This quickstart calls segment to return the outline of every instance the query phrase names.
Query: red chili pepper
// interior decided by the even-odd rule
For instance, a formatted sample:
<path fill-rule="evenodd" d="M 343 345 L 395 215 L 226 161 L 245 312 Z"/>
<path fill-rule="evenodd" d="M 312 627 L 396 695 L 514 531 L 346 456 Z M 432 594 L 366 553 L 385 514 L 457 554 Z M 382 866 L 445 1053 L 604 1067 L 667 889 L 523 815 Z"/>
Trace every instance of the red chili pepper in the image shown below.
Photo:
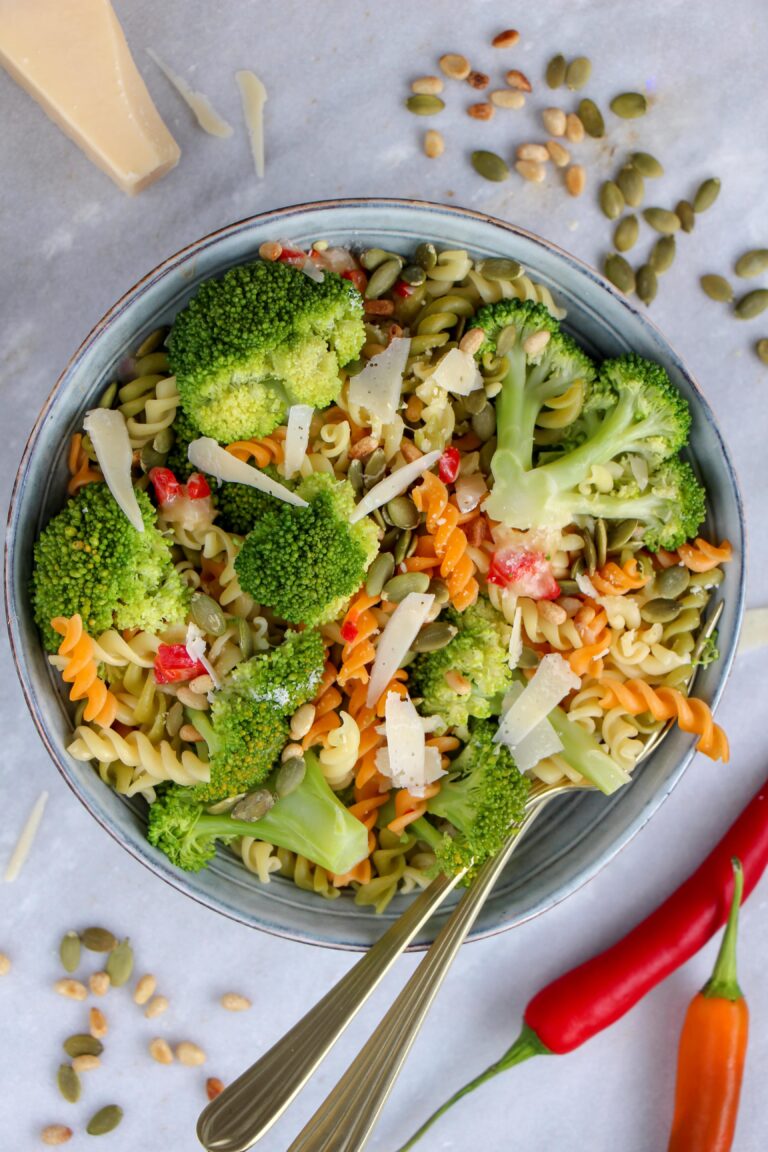
<path fill-rule="evenodd" d="M 560 588 L 552 572 L 551 566 L 543 553 L 510 546 L 499 550 L 493 554 L 487 578 L 489 582 L 511 590 L 516 594 L 537 600 L 555 600 L 560 594 Z"/>
<path fill-rule="evenodd" d="M 438 472 L 440 480 L 445 484 L 453 483 L 457 478 L 459 471 L 461 459 L 459 450 L 455 446 L 450 446 L 445 449 L 438 462 Z"/>
<path fill-rule="evenodd" d="M 342 637 L 346 643 L 353 643 L 357 638 L 359 631 L 358 625 L 351 620 L 346 620 L 342 625 L 340 631 Z"/>
<path fill-rule="evenodd" d="M 160 644 L 154 661 L 154 675 L 157 683 L 162 684 L 188 681 L 207 672 L 204 666 L 199 660 L 192 658 L 184 644 Z"/>
<path fill-rule="evenodd" d="M 193 500 L 206 498 L 211 495 L 211 489 L 205 477 L 200 473 L 192 473 L 189 477 L 186 486 L 186 493 L 189 498 Z"/>
<path fill-rule="evenodd" d="M 402 280 L 398 280 L 394 285 L 392 289 L 392 293 L 402 298 L 407 298 L 411 296 L 415 290 L 413 286 Z"/>
<path fill-rule="evenodd" d="M 502 1057 L 443 1104 L 397 1152 L 407 1152 L 439 1116 L 463 1096 L 497 1074 L 536 1055 L 563 1054 L 572 1051 L 621 1018 L 653 988 L 692 957 L 725 924 L 732 898 L 734 883 L 731 861 L 735 856 L 741 860 L 744 874 L 744 900 L 749 896 L 768 865 L 768 783 L 767 779 L 702 864 L 663 904 L 614 945 L 550 983 L 528 1003 L 520 1036 Z"/>
<path fill-rule="evenodd" d="M 348 279 L 362 295 L 367 287 L 368 280 L 367 275 L 363 269 L 345 269 L 341 274 L 342 278 Z"/>
<path fill-rule="evenodd" d="M 181 496 L 181 486 L 174 474 L 169 468 L 161 467 L 153 467 L 148 474 L 153 485 L 157 499 L 161 504 L 169 502 Z"/>

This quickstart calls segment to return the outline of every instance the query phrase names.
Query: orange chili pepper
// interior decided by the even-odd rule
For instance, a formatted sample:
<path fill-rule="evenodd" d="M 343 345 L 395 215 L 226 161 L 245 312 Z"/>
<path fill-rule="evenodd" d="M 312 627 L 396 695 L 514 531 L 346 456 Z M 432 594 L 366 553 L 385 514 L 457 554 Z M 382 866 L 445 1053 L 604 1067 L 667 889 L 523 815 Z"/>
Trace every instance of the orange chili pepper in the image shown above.
<path fill-rule="evenodd" d="M 736 969 L 736 944 L 738 913 L 743 889 L 743 873 L 740 861 L 733 859 L 734 889 L 729 917 L 712 977 L 689 1005 L 680 1038 L 674 1114 L 668 1152 L 729 1152 L 734 1136 L 748 1035 L 748 1008 L 737 980 Z"/>

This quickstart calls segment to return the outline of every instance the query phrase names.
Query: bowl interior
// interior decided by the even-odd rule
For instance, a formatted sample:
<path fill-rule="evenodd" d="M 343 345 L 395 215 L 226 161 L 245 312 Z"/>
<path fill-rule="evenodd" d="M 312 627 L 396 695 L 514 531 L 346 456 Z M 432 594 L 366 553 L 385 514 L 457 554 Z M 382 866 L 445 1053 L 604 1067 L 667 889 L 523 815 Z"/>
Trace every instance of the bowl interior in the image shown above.
<path fill-rule="evenodd" d="M 208 906 L 252 926 L 303 941 L 350 949 L 367 948 L 405 908 L 408 897 L 396 897 L 381 917 L 355 905 L 349 893 L 329 902 L 278 877 L 263 886 L 231 856 L 223 854 L 202 874 L 181 874 L 145 842 L 142 802 L 128 802 L 107 788 L 90 765 L 72 761 L 65 750 L 71 726 L 65 699 L 40 646 L 27 595 L 33 544 L 41 527 L 64 502 L 66 445 L 88 407 L 114 377 L 120 363 L 157 325 L 170 322 L 201 281 L 256 256 L 261 242 L 287 237 L 300 244 L 319 239 L 354 247 L 375 245 L 406 253 L 426 238 L 445 248 L 467 248 L 476 256 L 504 256 L 519 260 L 533 278 L 547 285 L 567 312 L 565 327 L 598 359 L 631 350 L 662 363 L 693 408 L 692 460 L 709 493 L 707 531 L 718 540 L 727 535 L 735 549 L 720 593 L 725 604 L 719 626 L 720 661 L 700 671 L 695 692 L 715 706 L 734 656 L 744 597 L 744 519 L 734 471 L 709 407 L 687 371 L 659 331 L 584 264 L 531 234 L 479 213 L 410 201 L 364 200 L 296 206 L 245 220 L 204 238 L 160 265 L 113 307 L 81 346 L 58 382 L 32 432 L 20 467 L 10 511 L 6 550 L 6 603 L 13 651 L 25 696 L 38 730 L 62 775 L 91 813 L 124 847 L 169 883 Z M 532 830 L 482 910 L 472 935 L 478 937 L 505 929 L 546 910 L 587 881 L 643 826 L 674 786 L 693 755 L 693 738 L 674 728 L 637 772 L 631 785 L 612 797 L 576 795 L 554 802 Z M 458 897 L 452 897 L 415 942 L 422 947 L 433 938 Z"/>

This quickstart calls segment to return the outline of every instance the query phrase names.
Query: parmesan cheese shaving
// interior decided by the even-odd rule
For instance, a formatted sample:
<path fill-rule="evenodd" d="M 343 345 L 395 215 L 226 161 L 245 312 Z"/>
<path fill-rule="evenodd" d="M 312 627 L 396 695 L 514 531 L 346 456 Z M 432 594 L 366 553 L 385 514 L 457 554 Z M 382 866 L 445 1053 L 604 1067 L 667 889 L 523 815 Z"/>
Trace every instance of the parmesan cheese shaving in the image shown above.
<path fill-rule="evenodd" d="M 415 796 L 423 796 L 426 786 L 446 773 L 441 767 L 439 751 L 435 748 L 426 748 L 424 724 L 410 698 L 402 699 L 396 692 L 388 692 L 385 704 L 385 731 L 387 747 L 377 751 L 376 765 L 381 774 L 389 778 L 396 788 L 405 788 Z"/>
<path fill-rule="evenodd" d="M 572 672 L 567 662 L 559 654 L 553 653 L 543 657 L 533 677 L 502 717 L 494 740 L 505 744 L 512 749 L 521 744 L 525 739 L 549 714 L 560 702 L 567 693 L 578 688 L 581 682 L 579 677 Z"/>
<path fill-rule="evenodd" d="M 379 638 L 376 648 L 376 654 L 369 681 L 367 695 L 367 707 L 374 707 L 391 678 L 400 667 L 403 660 L 420 628 L 424 623 L 434 603 L 434 594 L 409 593 L 396 608 Z"/>
<path fill-rule="evenodd" d="M 523 649 L 522 632 L 522 608 L 518 605 L 515 609 L 511 629 L 508 648 L 508 655 L 507 659 L 510 670 L 514 671 L 517 667 L 521 658 Z"/>
<path fill-rule="evenodd" d="M 429 378 L 430 382 L 456 395 L 466 396 L 483 386 L 483 379 L 474 357 L 458 348 L 453 348 L 442 358 Z"/>
<path fill-rule="evenodd" d="M 510 749 L 518 769 L 522 772 L 529 771 L 545 758 L 563 751 L 563 745 L 548 719 L 544 719 L 518 744 Z M 505 695 L 503 707 L 505 711 L 522 695 L 523 686 L 516 682 Z"/>
<path fill-rule="evenodd" d="M 41 821 L 48 798 L 48 791 L 43 791 L 36 801 L 25 824 L 9 859 L 4 875 L 5 882 L 13 882 L 18 876 L 28 856 Z"/>
<path fill-rule="evenodd" d="M 243 70 L 236 73 L 236 80 L 239 87 L 243 112 L 248 131 L 255 169 L 258 177 L 263 178 L 265 173 L 263 111 L 267 98 L 267 91 L 261 80 L 252 72 Z"/>
<path fill-rule="evenodd" d="M 435 450 L 418 459 L 405 465 L 375 485 L 357 505 L 349 521 L 353 524 L 402 493 L 425 471 L 432 467 L 439 459 L 442 454 L 440 450 Z"/>
<path fill-rule="evenodd" d="M 744 614 L 741 634 L 738 647 L 738 654 L 749 652 L 768 645 L 768 608 L 748 609 Z"/>
<path fill-rule="evenodd" d="M 283 472 L 286 478 L 290 478 L 298 472 L 305 456 L 308 443 L 311 422 L 314 411 L 313 407 L 306 405 L 294 405 L 289 409 L 286 436 L 284 447 L 284 457 Z"/>
<path fill-rule="evenodd" d="M 234 133 L 230 124 L 221 117 L 214 109 L 206 96 L 192 89 L 181 76 L 172 71 L 151 48 L 147 48 L 147 53 L 166 78 L 181 96 L 191 110 L 199 126 L 208 134 L 221 138 L 228 138 Z"/>
<path fill-rule="evenodd" d="M 131 471 L 133 455 L 125 419 L 119 411 L 99 408 L 87 412 L 83 424 L 84 430 L 90 437 L 98 462 L 108 486 L 117 503 L 133 527 L 139 532 L 144 533 L 144 523 L 132 481 Z"/>
<path fill-rule="evenodd" d="M 370 415 L 387 424 L 394 418 L 398 408 L 402 391 L 403 377 L 410 349 L 410 338 L 395 338 L 382 352 L 372 358 L 358 375 L 352 377 L 348 386 L 348 397 L 351 405 L 362 408 Z"/>
<path fill-rule="evenodd" d="M 479 471 L 466 476 L 459 476 L 455 485 L 455 490 L 457 505 L 461 513 L 466 513 L 474 510 L 487 494 L 488 488 L 484 476 Z"/>
<path fill-rule="evenodd" d="M 256 468 L 238 459 L 219 445 L 213 438 L 203 437 L 190 442 L 188 449 L 188 460 L 199 470 L 214 476 L 219 480 L 243 484 L 253 487 L 297 507 L 307 507 L 307 502 Z"/>
<path fill-rule="evenodd" d="M 206 656 L 206 643 L 203 632 L 194 622 L 190 622 L 187 628 L 185 643 L 186 650 L 191 659 L 201 663 L 212 680 L 216 689 L 221 688 L 221 682 L 213 666 Z"/>

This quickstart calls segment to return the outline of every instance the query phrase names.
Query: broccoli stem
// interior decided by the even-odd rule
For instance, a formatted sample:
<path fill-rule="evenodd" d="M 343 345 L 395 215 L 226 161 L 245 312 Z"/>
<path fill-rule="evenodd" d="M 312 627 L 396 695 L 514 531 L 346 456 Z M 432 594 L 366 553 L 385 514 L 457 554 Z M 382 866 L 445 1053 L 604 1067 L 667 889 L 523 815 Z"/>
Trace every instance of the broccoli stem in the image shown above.
<path fill-rule="evenodd" d="M 560 754 L 569 765 L 608 796 L 629 782 L 630 778 L 608 755 L 600 749 L 593 735 L 574 722 L 560 708 L 556 708 L 550 713 L 548 718 L 563 746 L 563 750 Z"/>

